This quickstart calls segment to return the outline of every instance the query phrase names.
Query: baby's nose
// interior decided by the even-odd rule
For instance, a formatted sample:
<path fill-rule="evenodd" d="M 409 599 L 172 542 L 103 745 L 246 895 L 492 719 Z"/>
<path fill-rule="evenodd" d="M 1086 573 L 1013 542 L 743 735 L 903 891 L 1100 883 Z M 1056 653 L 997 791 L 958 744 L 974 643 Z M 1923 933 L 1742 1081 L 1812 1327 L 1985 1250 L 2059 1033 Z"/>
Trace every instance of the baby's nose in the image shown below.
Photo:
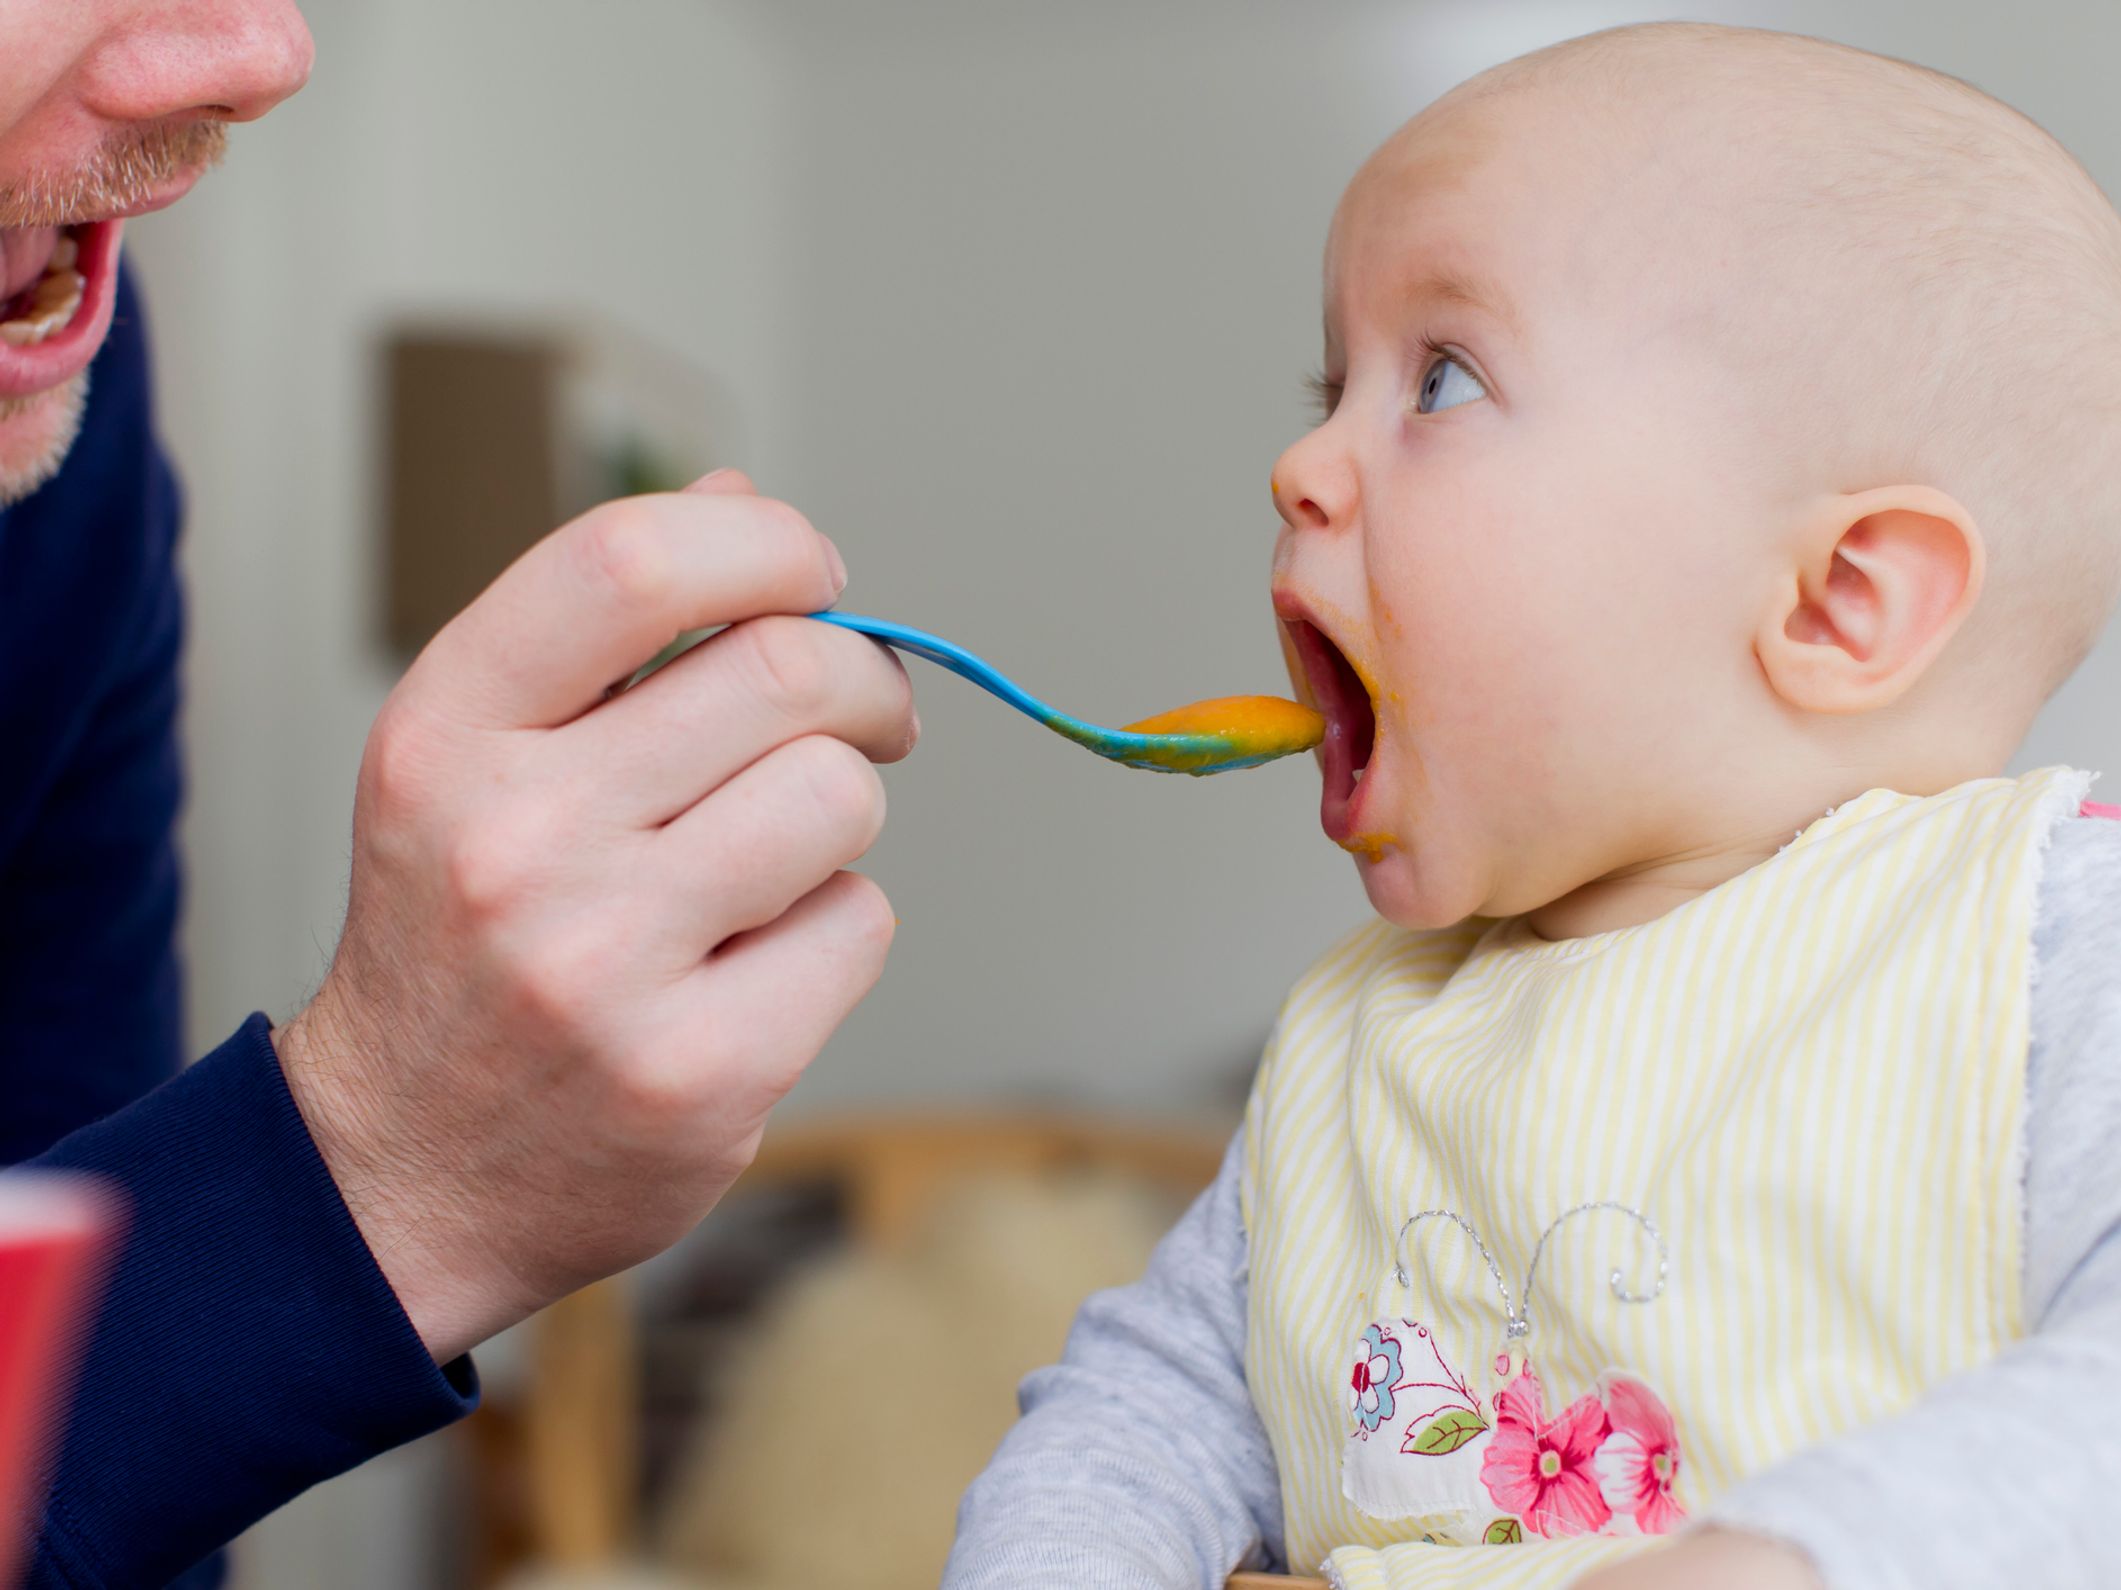
<path fill-rule="evenodd" d="M 1292 531 L 1333 530 L 1352 522 L 1357 496 L 1354 471 L 1321 427 L 1290 446 L 1280 457 L 1270 478 L 1270 491 L 1281 518 Z"/>

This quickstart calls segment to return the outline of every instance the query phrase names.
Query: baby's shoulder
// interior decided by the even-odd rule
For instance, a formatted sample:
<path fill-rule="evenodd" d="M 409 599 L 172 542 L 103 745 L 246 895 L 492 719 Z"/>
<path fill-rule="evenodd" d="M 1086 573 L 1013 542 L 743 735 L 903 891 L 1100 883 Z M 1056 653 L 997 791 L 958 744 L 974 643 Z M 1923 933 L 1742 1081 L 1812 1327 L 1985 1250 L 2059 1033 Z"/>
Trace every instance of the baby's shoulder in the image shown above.
<path fill-rule="evenodd" d="M 2030 991 L 2035 1094 L 2071 1091 L 2075 1080 L 2096 1073 L 2102 1090 L 2121 1081 L 2121 822 L 2093 808 L 2056 826 L 2044 859 L 2034 921 L 2034 977 Z"/>
<path fill-rule="evenodd" d="M 2121 809 L 2088 803 L 2082 815 L 2063 820 L 2053 831 L 2042 872 L 2035 917 L 2035 931 L 2043 961 L 2065 942 L 2085 935 L 2105 936 L 2111 949 L 2113 935 L 2121 931 Z"/>

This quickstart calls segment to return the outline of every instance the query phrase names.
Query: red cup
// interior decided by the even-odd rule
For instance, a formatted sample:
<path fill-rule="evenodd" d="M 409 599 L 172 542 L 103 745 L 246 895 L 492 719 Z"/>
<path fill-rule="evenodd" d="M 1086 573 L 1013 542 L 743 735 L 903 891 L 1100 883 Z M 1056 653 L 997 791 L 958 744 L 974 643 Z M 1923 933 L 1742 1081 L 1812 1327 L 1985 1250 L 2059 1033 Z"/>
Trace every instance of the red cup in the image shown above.
<path fill-rule="evenodd" d="M 87 1178 L 32 1172 L 0 1173 L 0 1585 L 15 1583 L 39 1511 L 47 1462 L 86 1337 L 91 1314 L 121 1222 L 117 1200 Z"/>

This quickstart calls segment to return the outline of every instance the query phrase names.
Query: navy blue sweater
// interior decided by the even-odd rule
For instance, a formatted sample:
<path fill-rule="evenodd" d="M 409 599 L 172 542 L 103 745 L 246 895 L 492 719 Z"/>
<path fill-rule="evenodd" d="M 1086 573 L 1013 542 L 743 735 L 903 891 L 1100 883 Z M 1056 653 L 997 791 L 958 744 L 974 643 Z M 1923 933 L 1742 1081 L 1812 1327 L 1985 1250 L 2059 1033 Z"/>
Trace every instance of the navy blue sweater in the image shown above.
<path fill-rule="evenodd" d="M 477 1396 L 469 1361 L 436 1368 L 360 1237 L 289 1096 L 262 1016 L 181 1074 L 180 988 L 173 938 L 180 889 L 172 830 L 182 791 L 176 729 L 183 616 L 173 559 L 180 503 L 152 429 L 147 353 L 135 284 L 121 281 L 115 326 L 93 369 L 92 400 L 80 439 L 54 482 L 0 516 L 0 1159 L 99 1173 L 124 1191 L 130 1223 L 78 1384 L 27 1580 L 32 1586 L 158 1586 L 185 1572 L 220 1544 L 306 1487 L 462 1415 Z"/>

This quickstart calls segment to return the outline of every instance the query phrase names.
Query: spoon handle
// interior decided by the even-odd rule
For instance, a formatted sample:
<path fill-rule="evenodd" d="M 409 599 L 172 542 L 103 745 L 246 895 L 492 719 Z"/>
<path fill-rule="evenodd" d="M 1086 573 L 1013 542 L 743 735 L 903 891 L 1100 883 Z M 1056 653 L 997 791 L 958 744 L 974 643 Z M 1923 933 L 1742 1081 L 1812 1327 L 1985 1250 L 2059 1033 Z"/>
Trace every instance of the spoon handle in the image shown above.
<path fill-rule="evenodd" d="M 956 644 L 934 634 L 879 618 L 830 610 L 813 613 L 809 617 L 867 635 L 936 664 L 977 685 L 1046 726 L 1067 725 L 1094 730 L 1031 695 L 989 663 Z"/>
<path fill-rule="evenodd" d="M 1318 744 L 1325 724 L 1316 712 L 1277 698 L 1246 697 L 1204 702 L 1122 730 L 1100 727 L 1058 711 L 1021 688 L 999 670 L 958 645 L 930 633 L 872 617 L 827 610 L 809 617 L 866 635 L 934 663 L 975 684 L 1051 730 L 1105 758 L 1148 770 L 1202 775 L 1254 766 Z"/>

